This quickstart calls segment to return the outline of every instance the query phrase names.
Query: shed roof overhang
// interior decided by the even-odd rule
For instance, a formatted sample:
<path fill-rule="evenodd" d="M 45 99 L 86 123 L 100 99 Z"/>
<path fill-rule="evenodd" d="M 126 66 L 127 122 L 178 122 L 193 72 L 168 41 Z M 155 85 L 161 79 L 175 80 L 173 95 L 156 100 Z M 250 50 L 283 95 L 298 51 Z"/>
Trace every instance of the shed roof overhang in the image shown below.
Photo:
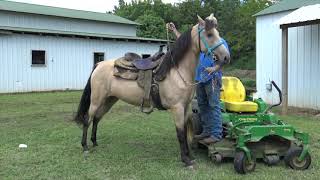
<path fill-rule="evenodd" d="M 305 6 L 298 9 L 285 16 L 275 23 L 279 24 L 281 29 L 286 28 L 302 26 L 317 24 L 319 24 L 320 22 L 320 4 L 314 4 L 316 5 Z"/>
<path fill-rule="evenodd" d="M 295 10 L 301 7 L 310 5 L 319 4 L 320 2 L 320 0 L 282 0 L 257 13 L 253 16 L 259 16 L 268 15 L 270 14 L 282 12 Z"/>

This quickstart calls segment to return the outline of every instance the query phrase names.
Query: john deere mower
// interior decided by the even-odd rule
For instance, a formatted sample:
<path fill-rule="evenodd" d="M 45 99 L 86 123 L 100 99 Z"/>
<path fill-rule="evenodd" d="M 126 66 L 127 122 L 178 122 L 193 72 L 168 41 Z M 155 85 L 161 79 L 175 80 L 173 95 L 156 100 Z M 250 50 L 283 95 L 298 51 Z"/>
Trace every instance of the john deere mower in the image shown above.
<path fill-rule="evenodd" d="M 245 88 L 240 80 L 235 77 L 223 77 L 223 83 L 221 91 L 221 108 L 223 120 L 223 139 L 216 143 L 208 145 L 201 141 L 195 141 L 193 136 L 202 132 L 201 121 L 196 99 L 193 100 L 192 107 L 192 114 L 188 116 L 187 125 L 187 137 L 190 148 L 196 148 L 200 146 L 208 148 L 208 157 L 215 163 L 220 163 L 226 158 L 234 158 L 234 170 L 241 174 L 249 173 L 255 170 L 257 159 L 261 159 L 268 165 L 276 165 L 279 161 L 283 159 L 286 165 L 291 168 L 297 170 L 305 170 L 311 165 L 311 157 L 309 153 L 309 134 L 299 131 L 291 125 L 285 123 L 276 115 L 270 111 L 273 107 L 281 105 L 282 99 L 282 94 L 276 83 L 272 81 L 271 83 L 279 93 L 279 103 L 269 106 L 261 99 L 254 99 L 246 94 Z"/>

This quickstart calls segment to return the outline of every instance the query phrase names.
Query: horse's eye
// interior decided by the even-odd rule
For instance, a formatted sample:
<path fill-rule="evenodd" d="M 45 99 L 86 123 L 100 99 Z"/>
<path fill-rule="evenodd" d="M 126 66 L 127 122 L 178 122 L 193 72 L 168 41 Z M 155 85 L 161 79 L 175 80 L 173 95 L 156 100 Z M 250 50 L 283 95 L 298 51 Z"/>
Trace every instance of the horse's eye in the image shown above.
<path fill-rule="evenodd" d="M 213 34 L 209 33 L 208 35 L 207 33 L 207 36 L 209 39 L 213 37 Z"/>

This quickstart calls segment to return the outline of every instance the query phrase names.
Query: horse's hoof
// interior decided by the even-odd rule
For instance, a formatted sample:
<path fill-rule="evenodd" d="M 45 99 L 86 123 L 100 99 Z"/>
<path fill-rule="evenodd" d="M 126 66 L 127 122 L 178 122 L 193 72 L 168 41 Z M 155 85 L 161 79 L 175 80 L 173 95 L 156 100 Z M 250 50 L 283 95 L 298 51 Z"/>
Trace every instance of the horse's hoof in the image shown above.
<path fill-rule="evenodd" d="M 187 169 L 193 171 L 195 170 L 194 165 L 193 165 L 186 166 Z"/>
<path fill-rule="evenodd" d="M 93 143 L 93 147 L 97 147 L 99 145 L 97 143 Z"/>
<path fill-rule="evenodd" d="M 84 152 L 83 150 L 83 154 L 85 161 L 89 155 L 89 150 L 85 150 Z"/>
<path fill-rule="evenodd" d="M 187 169 L 194 170 L 195 160 L 191 160 L 186 163 L 185 162 L 185 166 Z"/>

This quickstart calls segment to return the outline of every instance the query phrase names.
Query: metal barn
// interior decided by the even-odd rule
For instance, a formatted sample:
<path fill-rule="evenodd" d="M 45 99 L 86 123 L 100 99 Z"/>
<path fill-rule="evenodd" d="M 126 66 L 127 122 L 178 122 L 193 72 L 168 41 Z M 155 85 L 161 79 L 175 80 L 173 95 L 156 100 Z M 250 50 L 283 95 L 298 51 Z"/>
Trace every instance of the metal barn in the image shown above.
<path fill-rule="evenodd" d="M 284 0 L 256 14 L 256 50 L 257 74 L 256 78 L 258 95 L 269 103 L 273 103 L 278 101 L 278 97 L 275 91 L 268 90 L 270 80 L 275 80 L 282 88 L 284 92 L 284 105 L 288 104 L 290 106 L 316 109 L 320 109 L 320 26 L 318 20 L 302 20 L 304 16 L 307 16 L 308 12 L 301 13 L 301 22 L 297 23 L 292 22 L 286 25 L 287 35 L 284 33 L 280 27 L 279 21 L 287 16 L 294 11 L 304 6 L 320 4 L 320 0 Z M 287 40 L 287 48 L 283 48 L 285 44 Z M 282 42 L 283 37 L 285 41 Z"/>
<path fill-rule="evenodd" d="M 94 64 L 102 60 L 112 59 L 123 56 L 127 52 L 135 52 L 146 57 L 158 51 L 160 45 L 165 43 L 165 40 L 136 37 L 137 23 L 108 13 L 100 13 L 45 6 L 7 1 L 0 1 L 0 93 L 39 91 L 61 90 L 72 89 L 82 89 L 85 84 Z"/>

